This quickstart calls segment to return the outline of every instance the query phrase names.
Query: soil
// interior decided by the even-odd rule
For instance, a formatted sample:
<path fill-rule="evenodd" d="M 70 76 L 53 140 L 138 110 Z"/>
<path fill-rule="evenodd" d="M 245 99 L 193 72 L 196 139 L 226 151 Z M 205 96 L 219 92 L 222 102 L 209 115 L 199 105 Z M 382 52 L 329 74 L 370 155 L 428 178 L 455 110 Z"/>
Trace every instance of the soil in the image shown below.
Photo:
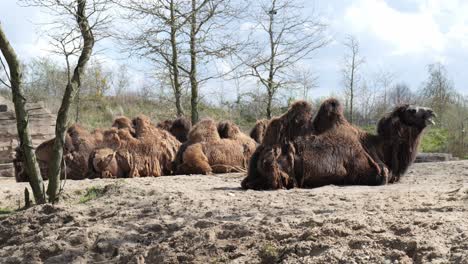
<path fill-rule="evenodd" d="M 468 160 L 455 162 L 423 163 L 413 165 L 400 183 L 380 187 L 357 186 L 327 186 L 322 188 L 269 191 L 240 190 L 240 183 L 245 174 L 177 176 L 125 179 L 100 179 L 76 181 L 66 180 L 63 198 L 58 205 L 42 205 L 23 210 L 14 210 L 24 205 L 24 189 L 28 184 L 15 182 L 11 179 L 0 179 L 0 263 L 264 263 L 468 263 Z"/>

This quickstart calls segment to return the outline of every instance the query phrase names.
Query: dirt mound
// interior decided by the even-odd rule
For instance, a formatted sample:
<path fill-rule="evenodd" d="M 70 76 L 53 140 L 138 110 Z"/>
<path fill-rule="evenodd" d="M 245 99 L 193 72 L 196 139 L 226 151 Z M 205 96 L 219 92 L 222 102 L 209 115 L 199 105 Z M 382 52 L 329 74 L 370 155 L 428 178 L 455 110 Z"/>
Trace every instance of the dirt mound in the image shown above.
<path fill-rule="evenodd" d="M 239 188 L 244 174 L 232 174 L 209 176 L 181 176 L 109 180 L 103 179 L 76 181 L 67 181 L 64 199 L 58 206 L 44 205 L 3 215 L 0 219 L 0 257 L 2 263 L 214 263 L 222 262 L 237 263 L 340 263 L 468 263 L 468 161 L 415 164 L 401 183 L 379 187 L 357 186 L 340 187 L 330 186 L 314 189 L 299 189 L 272 191 L 244 191 Z M 15 209 L 26 185 L 3 179 L 0 183 L 0 208 Z"/>

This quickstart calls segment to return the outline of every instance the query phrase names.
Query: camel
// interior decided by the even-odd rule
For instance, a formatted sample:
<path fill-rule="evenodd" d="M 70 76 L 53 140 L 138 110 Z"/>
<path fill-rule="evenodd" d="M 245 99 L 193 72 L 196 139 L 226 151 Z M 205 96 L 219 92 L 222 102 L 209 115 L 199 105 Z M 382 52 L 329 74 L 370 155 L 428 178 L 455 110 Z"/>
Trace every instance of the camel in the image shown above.
<path fill-rule="evenodd" d="M 393 111 L 387 114 L 378 122 L 377 129 L 377 134 L 365 133 L 360 134 L 361 141 L 368 152 L 375 161 L 381 165 L 385 165 L 389 172 L 389 183 L 398 182 L 401 177 L 407 170 L 410 165 L 414 162 L 417 152 L 421 137 L 425 129 L 430 125 L 435 124 L 434 119 L 436 115 L 433 110 L 429 108 L 410 105 L 406 104 L 395 107 Z"/>
<path fill-rule="evenodd" d="M 204 120 L 195 125 L 189 134 L 188 140 L 179 150 L 178 154 L 179 158 L 175 162 L 177 169 L 175 174 L 204 174 L 234 172 L 240 172 L 245 171 L 248 161 L 256 146 L 255 141 L 240 131 L 239 127 L 230 121 L 225 121 L 221 122 L 217 125 L 212 119 Z"/>
<path fill-rule="evenodd" d="M 158 128 L 152 124 L 148 117 L 141 115 L 132 120 L 135 132 L 135 137 L 126 129 L 118 129 L 110 130 L 106 137 L 108 142 L 111 142 L 110 137 L 116 147 L 114 149 L 106 147 L 95 149 L 89 156 L 89 167 L 90 177 L 128 177 L 159 176 L 172 174 L 172 161 L 175 157 L 176 151 L 180 146 L 180 142 L 173 136 L 168 131 Z"/>
<path fill-rule="evenodd" d="M 248 176 L 244 179 L 241 185 L 244 189 L 272 189 L 298 187 L 305 188 L 312 188 L 330 184 L 345 185 L 353 184 L 368 185 L 377 185 L 396 182 L 414 160 L 420 136 L 435 115 L 431 109 L 406 105 L 400 106 L 382 118 L 378 124 L 377 135 L 367 133 L 349 124 L 343 115 L 342 107 L 337 99 L 327 99 L 321 106 L 312 123 L 312 133 L 300 136 L 286 143 L 259 147 L 254 154 L 250 163 Z"/>

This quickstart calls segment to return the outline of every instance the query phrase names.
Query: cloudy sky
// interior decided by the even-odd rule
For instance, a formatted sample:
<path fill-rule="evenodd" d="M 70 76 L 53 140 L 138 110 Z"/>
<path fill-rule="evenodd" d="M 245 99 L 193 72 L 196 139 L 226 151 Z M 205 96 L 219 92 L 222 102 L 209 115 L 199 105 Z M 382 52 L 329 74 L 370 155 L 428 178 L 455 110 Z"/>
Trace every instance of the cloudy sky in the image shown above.
<path fill-rule="evenodd" d="M 329 33 L 333 40 L 327 47 L 318 51 L 312 60 L 305 62 L 319 77 L 319 87 L 311 93 L 312 97 L 325 96 L 339 92 L 341 83 L 340 68 L 344 53 L 343 40 L 347 34 L 353 34 L 361 44 L 361 54 L 365 57 L 366 63 L 363 70 L 367 80 L 371 81 L 373 75 L 381 70 L 392 72 L 397 81 L 405 82 L 415 91 L 427 77 L 427 64 L 441 61 L 446 67 L 450 78 L 459 92 L 468 95 L 468 76 L 466 72 L 468 57 L 468 1 L 463 0 L 328 0 L 315 2 L 314 10 L 318 11 L 330 26 Z M 34 56 L 47 56 L 47 40 L 36 33 L 38 26 L 33 21 L 45 21 L 48 17 L 35 8 L 18 7 L 16 0 L 0 0 L 0 21 L 12 43 L 21 57 L 27 60 Z M 115 56 L 116 52 L 108 49 L 104 55 L 106 62 L 113 67 L 124 62 Z M 132 61 L 134 70 L 142 66 L 142 62 Z M 135 79 L 142 78 L 135 70 Z M 305 8 L 304 13 L 312 12 L 310 8 Z"/>

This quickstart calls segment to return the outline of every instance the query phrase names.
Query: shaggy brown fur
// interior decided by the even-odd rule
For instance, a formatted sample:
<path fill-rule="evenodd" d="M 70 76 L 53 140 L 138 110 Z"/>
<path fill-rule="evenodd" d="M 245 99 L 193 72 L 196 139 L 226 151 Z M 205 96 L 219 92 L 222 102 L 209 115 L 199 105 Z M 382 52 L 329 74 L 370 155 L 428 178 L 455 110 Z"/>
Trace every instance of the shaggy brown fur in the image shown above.
<path fill-rule="evenodd" d="M 244 150 L 244 155 L 247 159 L 248 161 L 255 150 L 257 146 L 256 142 L 250 137 L 243 133 L 237 125 L 230 121 L 222 121 L 224 122 L 219 122 L 218 127 L 218 134 L 219 132 L 221 138 L 231 139 L 232 140 L 236 141 L 243 146 Z"/>
<path fill-rule="evenodd" d="M 255 141 L 240 131 L 238 126 L 229 121 L 220 122 L 217 127 L 213 120 L 203 120 L 190 131 L 188 141 L 184 143 L 178 153 L 179 158 L 175 163 L 177 167 L 176 174 L 203 174 L 216 173 L 237 172 L 244 171 L 247 166 L 247 161 L 255 149 L 256 145 Z"/>
<path fill-rule="evenodd" d="M 103 176 L 110 177 L 127 177 L 156 176 L 167 175 L 172 173 L 171 163 L 175 156 L 176 152 L 181 143 L 167 131 L 156 127 L 151 123 L 148 117 L 141 115 L 132 120 L 135 130 L 135 137 L 126 129 L 109 130 L 105 138 L 112 138 L 118 147 L 117 149 L 104 148 L 95 150 L 89 157 L 90 171 L 95 177 Z"/>
<path fill-rule="evenodd" d="M 247 161 L 244 155 L 244 149 L 242 145 L 235 141 L 230 139 L 222 139 L 217 141 L 196 143 L 189 146 L 187 148 L 183 154 L 183 163 L 177 167 L 176 174 L 208 174 L 212 172 L 215 173 L 240 172 L 244 171 L 247 165 Z"/>
<path fill-rule="evenodd" d="M 181 142 L 183 143 L 187 141 L 188 135 L 189 132 L 192 127 L 192 124 L 190 120 L 184 117 L 180 117 L 176 119 L 172 121 L 173 120 L 166 120 L 162 122 L 158 123 L 157 127 L 165 130 L 168 131 L 174 136 Z"/>
<path fill-rule="evenodd" d="M 217 129 L 217 125 L 215 121 L 214 120 L 209 118 L 204 118 L 206 119 L 203 119 L 193 126 L 188 135 L 188 142 L 193 143 L 204 142 L 213 141 L 221 139 Z"/>
<path fill-rule="evenodd" d="M 285 184 L 279 184 L 280 179 L 288 179 L 284 174 L 295 179 L 293 186 L 310 188 L 322 186 L 328 184 L 367 184 L 371 185 L 380 184 L 384 179 L 386 175 L 382 173 L 380 168 L 367 153 L 359 141 L 358 130 L 348 123 L 343 114 L 343 110 L 337 99 L 330 99 L 323 102 L 313 122 L 314 128 L 317 135 L 307 135 L 292 139 L 296 146 L 295 149 L 288 144 L 280 144 L 282 150 L 280 154 L 276 154 L 273 164 L 266 169 L 251 167 L 249 174 L 242 184 L 243 187 L 257 189 L 261 188 L 272 189 L 292 186 Z M 264 157 L 259 153 L 257 164 L 272 160 L 268 155 Z M 258 178 L 265 178 L 270 179 L 259 183 Z"/>
<path fill-rule="evenodd" d="M 282 189 L 284 188 L 289 189 L 297 186 L 296 180 L 294 176 L 295 150 L 291 143 L 282 148 L 278 145 L 272 146 L 260 145 L 252 156 L 249 165 L 248 176 L 242 181 L 241 186 L 244 189 L 266 190 L 275 189 Z"/>
<path fill-rule="evenodd" d="M 133 128 L 132 119 L 131 121 L 128 117 L 122 116 L 120 116 L 115 119 L 112 125 L 112 127 L 119 129 L 128 129 L 133 136 L 135 135 L 135 129 Z"/>
<path fill-rule="evenodd" d="M 410 165 L 414 162 L 422 133 L 427 126 L 432 123 L 435 115 L 432 109 L 407 105 L 402 105 L 397 107 L 390 113 L 384 116 L 379 122 L 377 126 L 377 135 L 362 132 L 360 136 L 364 146 L 375 161 L 381 166 L 386 166 L 390 172 L 389 181 L 391 183 L 399 181 L 400 177 L 404 174 Z"/>
<path fill-rule="evenodd" d="M 336 99 L 328 99 L 322 105 L 313 121 L 314 135 L 299 137 L 294 140 L 295 151 L 286 150 L 283 143 L 281 154 L 274 147 L 258 149 L 251 160 L 252 164 L 249 168 L 249 173 L 242 183 L 242 188 L 263 189 L 288 188 L 284 181 L 287 177 L 283 174 L 294 178 L 296 186 L 310 188 L 331 184 L 343 185 L 350 184 L 377 185 L 398 181 L 401 176 L 414 160 L 421 135 L 423 131 L 435 115 L 431 109 L 406 105 L 400 106 L 382 118 L 377 127 L 377 135 L 366 133 L 349 124 L 344 117 L 342 107 Z M 293 152 L 294 158 L 286 158 Z"/>
<path fill-rule="evenodd" d="M 250 137 L 256 141 L 257 143 L 261 144 L 263 140 L 267 127 L 269 123 L 269 120 L 265 119 L 262 119 L 257 121 L 254 127 L 251 131 L 250 133 Z"/>
<path fill-rule="evenodd" d="M 276 144 L 284 144 L 300 136 L 306 135 L 312 133 L 311 120 L 313 115 L 312 108 L 310 104 L 304 101 L 298 101 L 293 103 L 287 112 L 281 116 L 271 119 L 267 127 L 262 143 L 264 145 L 268 145 L 272 146 Z"/>
<path fill-rule="evenodd" d="M 296 152 L 290 143 L 298 137 L 312 134 L 312 108 L 310 104 L 304 101 L 298 101 L 293 104 L 286 113 L 278 117 L 272 118 L 269 122 L 263 137 L 262 143 L 256 150 L 249 161 L 248 174 L 242 183 L 242 188 L 263 189 L 290 188 L 295 186 L 295 181 L 285 171 L 293 171 L 293 167 L 294 159 L 291 154 Z M 290 168 L 286 168 L 288 163 Z M 282 161 L 280 166 L 279 161 Z"/>
<path fill-rule="evenodd" d="M 183 155 L 188 146 L 201 142 L 217 141 L 221 139 L 217 130 L 217 126 L 214 120 L 209 118 L 205 118 L 200 121 L 192 127 L 188 134 L 187 141 L 182 144 L 177 152 L 176 156 L 173 162 L 173 167 L 176 168 L 183 163 Z M 179 171 L 177 168 L 175 172 Z"/>

